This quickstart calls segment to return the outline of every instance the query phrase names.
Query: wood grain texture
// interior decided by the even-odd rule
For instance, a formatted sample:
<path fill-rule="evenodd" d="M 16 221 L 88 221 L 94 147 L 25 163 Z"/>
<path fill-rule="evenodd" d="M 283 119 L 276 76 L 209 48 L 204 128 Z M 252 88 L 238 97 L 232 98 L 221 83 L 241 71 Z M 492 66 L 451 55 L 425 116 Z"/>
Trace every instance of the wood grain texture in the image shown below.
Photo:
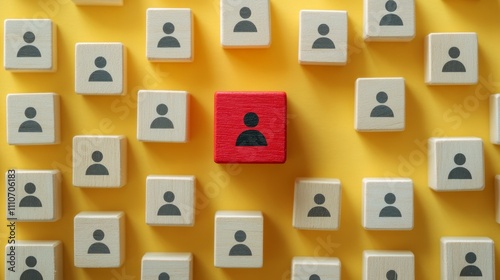
<path fill-rule="evenodd" d="M 183 280 L 191 280 L 193 276 L 192 268 L 193 264 L 193 257 L 191 253 L 158 253 L 148 252 L 142 257 L 141 276 L 142 280 L 174 279 Z M 165 278 L 159 278 L 160 275 Z M 166 278 L 167 274 L 169 278 Z"/>
<path fill-rule="evenodd" d="M 71 0 L 77 5 L 81 5 L 100 6 L 122 6 L 123 4 L 123 0 Z"/>
<path fill-rule="evenodd" d="M 365 41 L 411 41 L 415 36 L 415 5 L 414 0 L 400 0 L 396 1 L 392 0 L 364 0 L 363 27 L 364 25 L 363 33 Z"/>
<path fill-rule="evenodd" d="M 338 258 L 330 257 L 294 257 L 292 260 L 292 265 L 291 280 L 314 279 L 337 280 L 341 280 L 341 263 Z M 314 278 L 313 274 L 319 277 Z"/>
<path fill-rule="evenodd" d="M 15 266 L 12 270 L 5 269 L 4 274 L 5 280 L 36 279 L 63 280 L 63 245 L 61 241 L 19 241 L 17 239 L 15 244 L 7 244 L 5 247 L 5 253 L 6 255 L 14 253 L 15 254 L 14 258 Z M 9 255 L 6 260 L 6 261 L 10 260 Z M 36 277 L 44 277 L 42 278 L 34 278 Z"/>
<path fill-rule="evenodd" d="M 119 211 L 113 212 L 95 212 L 85 211 L 77 214 L 74 218 L 74 264 L 76 267 L 87 268 L 121 267 L 125 258 L 125 219 L 124 212 Z"/>
<path fill-rule="evenodd" d="M 383 280 L 387 279 L 392 280 L 400 279 L 411 280 L 415 280 L 415 258 L 413 253 L 409 251 L 397 251 L 367 250 L 363 252 L 363 280 Z"/>
<path fill-rule="evenodd" d="M 498 145 L 500 145 L 500 94 L 494 94 L 489 97 L 490 106 L 490 139 L 491 143 Z"/>
<path fill-rule="evenodd" d="M 286 118 L 287 114 L 286 95 L 284 92 L 216 92 L 215 96 L 214 153 L 214 161 L 217 163 L 284 163 L 286 160 Z M 252 119 L 254 123 L 247 125 L 244 118 L 252 113 L 258 117 Z M 240 139 L 244 140 L 238 145 Z"/>

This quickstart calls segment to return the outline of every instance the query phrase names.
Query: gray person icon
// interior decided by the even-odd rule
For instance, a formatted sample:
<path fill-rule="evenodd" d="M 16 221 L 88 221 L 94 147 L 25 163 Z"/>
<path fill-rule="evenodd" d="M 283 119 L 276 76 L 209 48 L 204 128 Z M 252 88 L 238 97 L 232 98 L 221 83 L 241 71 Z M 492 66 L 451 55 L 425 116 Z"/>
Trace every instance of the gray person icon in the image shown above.
<path fill-rule="evenodd" d="M 252 253 L 249 247 L 244 244 L 236 244 L 230 249 L 229 256 L 252 256 Z M 234 235 L 234 239 L 238 242 L 244 242 L 246 239 L 246 233 L 242 230 L 237 230 Z"/>
<path fill-rule="evenodd" d="M 175 195 L 172 191 L 168 191 L 164 193 L 163 198 L 167 203 L 159 208 L 157 215 L 162 216 L 179 216 L 182 214 L 181 213 L 178 207 L 171 203 L 175 200 Z"/>
<path fill-rule="evenodd" d="M 25 116 L 25 117 L 29 119 L 25 121 L 19 126 L 18 132 L 43 132 L 42 128 L 39 123 L 33 120 L 32 119 L 36 117 L 37 113 L 36 109 L 32 107 L 27 107 L 24 112 Z"/>
<path fill-rule="evenodd" d="M 482 272 L 481 271 L 477 266 L 473 265 L 476 262 L 477 258 L 476 254 L 472 252 L 470 252 L 466 254 L 465 258 L 466 262 L 470 265 L 465 266 L 461 271 L 460 274 L 461 278 L 462 276 L 467 277 L 474 277 L 474 276 L 478 277 L 482 276 Z"/>
<path fill-rule="evenodd" d="M 32 45 L 25 45 L 19 49 L 17 53 L 17 57 L 41 57 L 41 53 L 40 53 L 39 49 Z M 28 44 L 30 44 L 34 42 L 36 38 L 33 32 L 28 31 L 26 32 L 25 32 L 23 36 L 23 40 Z"/>
<path fill-rule="evenodd" d="M 320 37 L 315 40 L 312 46 L 313 49 L 335 49 L 335 45 L 332 40 L 326 37 Z M 325 36 L 329 34 L 330 29 L 327 24 L 320 24 L 317 29 L 319 34 L 323 36 Z"/>
<path fill-rule="evenodd" d="M 97 68 L 99 68 L 99 70 L 95 70 L 89 77 L 89 82 L 111 82 L 113 81 L 112 77 L 108 71 L 102 69 L 107 66 L 107 61 L 104 57 L 100 56 L 95 59 L 94 63 Z"/>
<path fill-rule="evenodd" d="M 325 207 L 321 206 L 325 201 L 325 197 L 323 194 L 319 193 L 314 196 L 314 202 L 319 206 L 316 206 L 310 209 L 307 216 L 310 217 L 329 217 L 331 216 L 330 213 Z"/>
<path fill-rule="evenodd" d="M 386 279 L 389 280 L 396 280 L 398 279 L 398 275 L 395 270 L 390 270 L 388 271 L 387 271 L 386 275 Z"/>
<path fill-rule="evenodd" d="M 321 280 L 320 276 L 316 274 L 312 274 L 311 276 L 310 274 L 309 280 Z"/>
<path fill-rule="evenodd" d="M 36 196 L 32 195 L 36 190 L 36 185 L 30 182 L 25 184 L 24 188 L 26 193 L 30 194 L 22 198 L 19 204 L 19 207 L 42 207 L 42 204 L 40 200 Z"/>
<path fill-rule="evenodd" d="M 98 229 L 93 232 L 93 236 L 94 240 L 99 241 L 94 243 L 89 247 L 87 254 L 110 254 L 110 250 L 109 250 L 108 246 L 101 242 L 98 242 L 103 240 L 105 235 L 103 231 L 99 229 Z"/>
<path fill-rule="evenodd" d="M 267 146 L 267 142 L 265 136 L 261 132 L 257 130 L 250 129 L 242 132 L 238 137 L 236 142 L 236 146 Z M 257 114 L 253 112 L 248 112 L 250 113 L 246 113 L 243 120 L 245 125 L 250 128 L 257 126 L 259 122 L 259 118 Z"/>
<path fill-rule="evenodd" d="M 170 275 L 168 273 L 164 272 L 163 272 L 158 276 L 158 280 L 170 280 Z"/>
<path fill-rule="evenodd" d="M 466 68 L 465 67 L 460 61 L 456 60 L 460 55 L 460 49 L 457 47 L 451 47 L 448 52 L 448 55 L 453 59 L 449 61 L 442 67 L 442 72 L 466 72 Z"/>
<path fill-rule="evenodd" d="M 461 166 L 461 165 L 465 164 L 466 160 L 466 159 L 465 155 L 461 153 L 457 153 L 454 157 L 454 163 L 460 166 L 458 166 L 451 170 L 448 176 L 448 179 L 472 179 L 472 176 L 468 169 L 465 168 Z"/>
<path fill-rule="evenodd" d="M 103 158 L 103 154 L 99 151 L 94 151 L 91 156 L 93 161 L 96 162 L 88 167 L 85 174 L 88 175 L 109 175 L 107 168 L 103 165 L 98 162 L 101 162 Z"/>
<path fill-rule="evenodd" d="M 396 196 L 392 193 L 387 193 L 384 198 L 384 200 L 388 205 L 381 210 L 379 214 L 379 217 L 402 217 L 402 215 L 400 211 L 397 207 L 391 205 L 394 204 L 396 200 Z"/>
<path fill-rule="evenodd" d="M 168 22 L 163 25 L 163 32 L 168 35 L 161 38 L 157 45 L 158 48 L 180 48 L 180 44 L 178 40 L 174 37 L 169 34 L 171 34 L 175 31 L 175 27 L 173 23 L 169 22 Z"/>
<path fill-rule="evenodd" d="M 246 7 L 242 7 L 240 10 L 240 15 L 244 20 L 238 22 L 235 26 L 233 30 L 233 32 L 257 32 L 257 29 L 255 25 L 251 21 L 247 20 L 251 15 L 252 13 L 250 8 Z"/>
<path fill-rule="evenodd" d="M 25 261 L 26 265 L 30 268 L 22 272 L 20 279 L 21 280 L 43 280 L 42 274 L 37 270 L 33 268 L 37 265 L 37 259 L 33 256 L 28 256 Z"/>
<path fill-rule="evenodd" d="M 156 111 L 160 116 L 153 120 L 153 121 L 150 126 L 151 129 L 169 129 L 174 128 L 174 126 L 171 120 L 164 116 L 168 113 L 168 109 L 167 105 L 162 103 L 162 104 L 157 105 L 156 110 Z"/>
<path fill-rule="evenodd" d="M 387 102 L 388 98 L 388 96 L 386 92 L 382 91 L 377 93 L 376 98 L 377 102 L 381 103 L 380 104 L 373 108 L 370 114 L 370 117 L 394 117 L 394 114 L 391 108 L 383 104 Z"/>
<path fill-rule="evenodd" d="M 403 22 L 401 18 L 398 15 L 391 13 L 397 10 L 397 3 L 393 0 L 388 0 L 385 5 L 385 9 L 390 13 L 383 16 L 379 23 L 380 26 L 402 26 Z"/>

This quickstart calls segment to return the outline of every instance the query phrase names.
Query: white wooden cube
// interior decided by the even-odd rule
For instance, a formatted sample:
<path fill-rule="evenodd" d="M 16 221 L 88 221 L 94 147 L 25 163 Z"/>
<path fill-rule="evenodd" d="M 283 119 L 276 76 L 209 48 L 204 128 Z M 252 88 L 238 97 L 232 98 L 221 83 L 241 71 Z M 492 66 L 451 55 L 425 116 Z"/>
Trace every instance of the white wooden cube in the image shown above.
<path fill-rule="evenodd" d="M 6 203 L 7 209 L 6 213 L 7 219 L 14 219 L 18 221 L 55 221 L 59 219 L 61 215 L 61 178 L 59 170 L 10 170 L 5 173 L 6 185 Z"/>
<path fill-rule="evenodd" d="M 188 141 L 189 135 L 189 94 L 185 91 L 142 90 L 138 91 L 137 128 L 137 137 L 139 141 L 158 142 L 180 142 L 184 143 Z"/>
<path fill-rule="evenodd" d="M 123 4 L 123 0 L 71 0 L 77 5 L 81 5 L 100 6 L 122 6 Z"/>
<path fill-rule="evenodd" d="M 411 179 L 405 178 L 365 178 L 363 181 L 363 227 L 367 229 L 376 230 L 409 230 L 413 229 L 414 222 L 413 191 L 413 183 Z"/>
<path fill-rule="evenodd" d="M 293 227 L 300 229 L 323 230 L 338 230 L 340 223 L 341 191 L 341 184 L 340 180 L 336 179 L 310 178 L 298 178 L 295 182 L 294 207 L 293 210 Z"/>
<path fill-rule="evenodd" d="M 259 211 L 217 211 L 215 217 L 215 233 L 214 256 L 214 264 L 216 267 L 239 268 L 260 268 L 263 264 L 263 214 Z"/>
<path fill-rule="evenodd" d="M 496 222 L 500 224 L 500 175 L 496 175 L 495 178 L 495 198 L 496 216 Z"/>
<path fill-rule="evenodd" d="M 414 0 L 364 0 L 364 37 L 366 41 L 411 41 L 415 36 L 415 5 Z"/>
<path fill-rule="evenodd" d="M 220 25 L 221 43 L 224 48 L 258 48 L 269 47 L 271 42 L 270 9 L 269 0 L 241 0 L 237 1 L 229 0 L 220 0 L 220 7 L 221 21 Z"/>
<path fill-rule="evenodd" d="M 73 137 L 73 185 L 79 187 L 123 187 L 126 183 L 127 167 L 127 144 L 125 136 L 87 136 L 83 135 Z"/>
<path fill-rule="evenodd" d="M 291 280 L 341 280 L 341 263 L 338 258 L 326 257 L 294 257 L 292 261 L 292 265 Z"/>
<path fill-rule="evenodd" d="M 347 42 L 348 36 L 347 11 L 323 10 L 300 10 L 300 17 L 299 40 L 299 64 L 336 65 L 345 65 L 347 62 L 348 46 Z"/>
<path fill-rule="evenodd" d="M 75 91 L 77 94 L 92 95 L 121 95 L 126 93 L 126 47 L 121 43 L 77 43 L 75 47 Z"/>
<path fill-rule="evenodd" d="M 49 19 L 6 19 L 4 25 L 4 69 L 11 71 L 37 72 L 44 71 L 55 71 L 57 67 L 57 60 L 56 25 Z"/>
<path fill-rule="evenodd" d="M 193 279 L 192 266 L 193 258 L 191 253 L 146 253 L 142 259 L 141 276 L 141 280 L 160 280 L 167 279 L 189 280 Z"/>
<path fill-rule="evenodd" d="M 498 145 L 500 144 L 500 94 L 497 93 L 490 96 L 490 139 L 491 143 Z"/>
<path fill-rule="evenodd" d="M 355 129 L 358 131 L 401 131 L 405 129 L 405 82 L 404 78 L 360 78 L 356 80 L 355 107 Z"/>
<path fill-rule="evenodd" d="M 485 174 L 484 166 L 483 143 L 481 138 L 471 137 L 450 137 L 448 138 L 430 138 L 429 141 L 428 157 L 429 161 L 428 168 L 428 183 L 431 188 L 436 191 L 480 191 L 484 189 L 484 172 Z"/>
<path fill-rule="evenodd" d="M 7 108 L 6 107 L 7 129 L 7 142 L 12 145 L 39 145 L 58 144 L 60 141 L 60 103 L 59 95 L 52 93 L 24 93 L 20 94 L 8 94 L 6 98 Z"/>
<path fill-rule="evenodd" d="M 121 267 L 125 258 L 125 221 L 124 212 L 119 211 L 113 212 L 95 212 L 86 211 L 78 213 L 74 218 L 74 266 L 84 268 L 102 268 Z"/>
<path fill-rule="evenodd" d="M 441 240 L 441 279 L 444 280 L 469 279 L 495 279 L 495 253 L 494 242 L 492 239 L 485 237 L 443 237 Z"/>
<path fill-rule="evenodd" d="M 193 22 L 191 9 L 187 8 L 151 8 L 147 10 L 146 21 L 146 55 L 149 61 L 172 62 L 188 62 L 193 60 Z"/>
<path fill-rule="evenodd" d="M 61 241 L 20 241 L 16 240 L 15 244 L 7 244 L 5 247 L 5 276 L 4 280 L 43 280 L 63 280 L 63 245 Z"/>
<path fill-rule="evenodd" d="M 414 254 L 409 251 L 383 251 L 367 250 L 363 252 L 363 280 L 395 280 L 400 279 L 411 280 L 415 280 L 415 265 Z"/>
<path fill-rule="evenodd" d="M 192 226 L 194 225 L 194 218 L 195 210 L 194 206 L 195 196 L 195 176 L 147 176 L 146 181 L 146 223 L 150 225 Z"/>
<path fill-rule="evenodd" d="M 432 33 L 427 36 L 425 42 L 425 82 L 430 85 L 460 85 L 477 84 L 478 80 L 478 41 L 477 34 L 472 32 L 455 33 Z"/>

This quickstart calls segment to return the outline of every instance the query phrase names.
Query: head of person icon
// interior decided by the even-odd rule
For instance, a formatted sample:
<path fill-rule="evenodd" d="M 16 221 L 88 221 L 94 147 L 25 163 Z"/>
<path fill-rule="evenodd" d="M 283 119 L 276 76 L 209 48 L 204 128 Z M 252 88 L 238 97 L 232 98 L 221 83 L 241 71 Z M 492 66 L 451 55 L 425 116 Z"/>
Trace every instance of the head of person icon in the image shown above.
<path fill-rule="evenodd" d="M 170 129 L 174 128 L 174 126 L 171 120 L 165 116 L 168 112 L 168 108 L 166 104 L 161 103 L 157 105 L 156 110 L 157 114 L 161 116 L 153 120 L 153 121 L 150 126 L 151 129 Z"/>
<path fill-rule="evenodd" d="M 21 274 L 20 280 L 43 280 L 42 274 L 33 267 L 35 267 L 37 263 L 37 259 L 33 256 L 28 256 L 25 261 L 26 265 L 26 266 L 30 268 L 26 270 Z"/>
<path fill-rule="evenodd" d="M 249 247 L 244 244 L 240 244 L 245 241 L 247 237 L 245 231 L 241 230 L 239 230 L 235 232 L 234 237 L 235 240 L 240 243 L 235 245 L 230 249 L 229 256 L 250 256 L 253 254 L 252 253 Z"/>
<path fill-rule="evenodd" d="M 396 207 L 392 205 L 396 202 L 396 196 L 392 193 L 388 193 L 384 196 L 384 200 L 388 205 L 381 210 L 379 214 L 379 217 L 402 217 L 400 210 Z"/>
<path fill-rule="evenodd" d="M 86 171 L 86 175 L 109 175 L 108 169 L 103 165 L 99 163 L 103 160 L 103 156 L 102 152 L 98 151 L 94 151 L 91 156 L 92 159 L 95 163 L 89 166 Z"/>
<path fill-rule="evenodd" d="M 24 112 L 25 117 L 29 120 L 24 121 L 19 127 L 18 132 L 43 132 L 42 128 L 39 123 L 33 120 L 36 117 L 37 113 L 36 109 L 33 107 L 27 107 Z"/>
<path fill-rule="evenodd" d="M 170 22 L 166 22 L 163 26 L 163 31 L 167 36 L 162 37 L 158 43 L 157 46 L 159 48 L 180 48 L 180 44 L 178 40 L 174 37 L 170 35 L 173 34 L 175 30 L 175 28 L 174 24 Z"/>
<path fill-rule="evenodd" d="M 465 256 L 465 258 L 466 262 L 470 265 L 465 266 L 462 270 L 461 269 L 460 276 L 482 276 L 482 272 L 481 271 L 477 266 L 473 265 L 476 262 L 477 258 L 476 254 L 472 252 L 468 252 Z"/>
<path fill-rule="evenodd" d="M 454 157 L 454 161 L 456 165 L 460 165 L 450 171 L 449 176 L 448 174 L 448 179 L 472 179 L 472 176 L 470 172 L 467 168 L 461 166 L 465 164 L 466 160 L 466 159 L 465 155 L 461 153 L 457 153 Z"/>
<path fill-rule="evenodd" d="M 381 91 L 377 93 L 376 98 L 377 102 L 381 104 L 373 108 L 370 114 L 370 117 L 394 117 L 394 114 L 391 108 L 383 104 L 387 102 L 388 96 L 386 92 L 382 91 Z"/>
<path fill-rule="evenodd" d="M 17 57 L 26 57 L 30 58 L 35 57 L 41 57 L 41 54 L 38 48 L 32 45 L 29 45 L 30 44 L 34 43 L 34 42 L 36 38 L 34 33 L 30 31 L 24 32 L 23 39 L 28 45 L 24 45 L 24 46 L 19 49 L 17 53 Z"/>
<path fill-rule="evenodd" d="M 398 275 L 395 270 L 390 270 L 388 271 L 387 271 L 386 275 L 386 279 L 389 280 L 396 280 L 398 279 Z"/>
<path fill-rule="evenodd" d="M 330 213 L 326 207 L 321 206 L 325 201 L 325 197 L 323 194 L 319 193 L 315 195 L 313 199 L 315 203 L 317 206 L 314 207 L 310 209 L 307 215 L 309 217 L 331 217 Z"/>
<path fill-rule="evenodd" d="M 456 60 L 460 55 L 460 49 L 457 47 L 450 47 L 448 51 L 448 55 L 453 59 L 449 61 L 442 67 L 442 72 L 466 72 L 466 69 L 464 65 L 460 61 Z"/>
<path fill-rule="evenodd" d="M 388 0 L 385 4 L 385 9 L 390 13 L 383 16 L 379 23 L 380 26 L 403 26 L 403 22 L 401 18 L 397 15 L 392 13 L 396 11 L 397 7 L 397 3 L 393 0 Z"/>
<path fill-rule="evenodd" d="M 257 29 L 254 23 L 249 20 L 248 20 L 251 16 L 252 13 L 250 8 L 246 7 L 242 7 L 239 12 L 240 15 L 243 20 L 238 22 L 234 27 L 233 32 L 257 32 Z"/>
<path fill-rule="evenodd" d="M 101 242 L 104 239 L 105 235 L 103 231 L 99 229 L 98 229 L 93 232 L 93 238 L 98 242 L 93 243 L 89 248 L 87 253 L 90 254 L 110 254 L 110 250 L 109 250 L 108 246 Z"/>
<path fill-rule="evenodd" d="M 181 214 L 180 209 L 175 205 L 171 203 L 175 200 L 175 195 L 174 193 L 170 191 L 166 191 L 163 196 L 164 201 L 168 203 L 160 207 L 157 213 L 158 216 L 181 216 Z"/>
<path fill-rule="evenodd" d="M 259 130 L 250 129 L 242 132 L 238 137 L 236 142 L 236 146 L 267 146 L 267 142 L 265 137 Z M 243 121 L 248 128 L 252 128 L 257 126 L 259 122 L 259 118 L 257 114 L 253 112 L 249 112 L 244 115 Z"/>
<path fill-rule="evenodd" d="M 158 276 L 158 280 L 170 280 L 170 275 L 168 273 L 164 272 L 163 272 Z"/>
<path fill-rule="evenodd" d="M 335 49 L 335 45 L 331 39 L 327 37 L 320 37 L 315 40 L 312 46 L 313 49 Z M 322 36 L 325 36 L 329 34 L 330 30 L 329 26 L 326 24 L 320 24 L 317 29 L 318 33 Z"/>
<path fill-rule="evenodd" d="M 321 280 L 320 276 L 316 274 L 312 274 L 311 276 L 310 274 L 309 280 Z"/>
<path fill-rule="evenodd" d="M 35 196 L 31 194 L 34 194 L 36 190 L 36 185 L 31 182 L 25 184 L 24 189 L 25 191 L 28 195 L 22 198 L 19 204 L 19 207 L 42 207 L 42 204 L 40 200 Z"/>
<path fill-rule="evenodd" d="M 89 82 L 112 82 L 113 80 L 111 74 L 105 70 L 102 69 L 106 67 L 107 61 L 104 57 L 100 56 L 96 58 L 95 57 L 94 63 L 97 68 L 99 68 L 99 70 L 95 70 L 89 77 Z"/>

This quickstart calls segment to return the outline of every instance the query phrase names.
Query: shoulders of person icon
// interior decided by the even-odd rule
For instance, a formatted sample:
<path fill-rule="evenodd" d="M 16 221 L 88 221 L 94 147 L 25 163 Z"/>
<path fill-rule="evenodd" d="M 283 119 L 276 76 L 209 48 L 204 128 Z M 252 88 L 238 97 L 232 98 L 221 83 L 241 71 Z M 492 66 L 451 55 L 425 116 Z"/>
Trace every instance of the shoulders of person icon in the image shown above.
<path fill-rule="evenodd" d="M 394 117 L 394 114 L 391 108 L 385 105 L 382 103 L 386 103 L 388 99 L 388 96 L 386 92 L 382 91 L 381 91 L 377 93 L 376 98 L 377 102 L 381 103 L 380 104 L 373 108 L 370 114 L 370 117 Z"/>
<path fill-rule="evenodd" d="M 39 49 L 32 45 L 25 45 L 19 49 L 17 53 L 17 57 L 41 57 L 41 53 L 40 53 Z M 29 31 L 24 33 L 23 38 L 24 41 L 29 44 L 33 43 L 35 40 L 35 35 L 31 32 Z"/>
<path fill-rule="evenodd" d="M 229 256 L 251 256 L 252 254 L 251 250 L 250 249 L 247 245 L 243 244 L 236 244 L 230 249 Z M 235 232 L 234 239 L 238 242 L 243 243 L 246 239 L 246 234 L 243 230 L 239 230 Z"/>
<path fill-rule="evenodd" d="M 157 213 L 157 215 L 166 216 L 181 216 L 181 214 L 180 210 L 176 205 L 172 204 L 171 204 L 175 199 L 175 195 L 172 191 L 169 191 L 165 192 L 163 197 L 165 201 L 168 203 L 160 207 Z"/>
<path fill-rule="evenodd" d="M 460 166 L 464 164 L 465 164 L 466 160 L 466 159 L 465 155 L 461 153 L 457 153 L 454 157 L 454 161 L 458 166 L 451 170 L 448 176 L 448 179 L 472 179 L 472 176 L 470 172 L 467 168 Z"/>
<path fill-rule="evenodd" d="M 307 215 L 309 217 L 331 217 L 330 213 L 326 207 L 320 206 L 325 202 L 325 198 L 323 194 L 322 194 L 319 193 L 314 196 L 314 202 L 319 206 L 316 206 L 310 209 Z"/>
<path fill-rule="evenodd" d="M 97 68 L 99 68 L 99 70 L 94 71 L 89 77 L 89 82 L 112 82 L 113 80 L 111 74 L 105 70 L 101 70 L 107 65 L 107 62 L 105 58 L 100 56 L 95 59 L 94 63 Z"/>
<path fill-rule="evenodd" d="M 20 280 L 43 280 L 42 274 L 34 268 L 36 266 L 37 262 L 36 258 L 32 256 L 30 256 L 26 258 L 25 263 L 30 268 L 26 270 L 20 275 Z"/>
<path fill-rule="evenodd" d="M 156 106 L 156 111 L 160 116 L 153 120 L 153 121 L 150 126 L 151 129 L 170 129 L 174 128 L 173 122 L 168 118 L 163 116 L 167 115 L 168 109 L 168 107 L 164 104 L 160 104 Z"/>
<path fill-rule="evenodd" d="M 333 41 L 330 38 L 326 37 L 320 37 L 315 40 L 312 46 L 313 49 L 335 49 L 335 45 Z M 330 30 L 327 24 L 320 24 L 318 27 L 318 33 L 323 36 L 324 36 L 328 35 Z"/>
<path fill-rule="evenodd" d="M 257 32 L 257 29 L 254 23 L 246 19 L 250 18 L 251 14 L 251 9 L 247 7 L 244 7 L 240 9 L 240 15 L 244 20 L 238 22 L 234 27 L 233 32 Z"/>
<path fill-rule="evenodd" d="M 101 242 L 104 238 L 104 236 L 105 236 L 103 231 L 99 229 L 98 229 L 93 232 L 93 236 L 94 240 L 99 241 L 94 243 L 89 247 L 87 254 L 110 254 L 110 251 L 107 245 Z"/>
<path fill-rule="evenodd" d="M 482 276 L 482 274 L 481 270 L 476 266 L 472 264 L 475 263 L 477 259 L 476 253 L 470 252 L 466 254 L 465 259 L 467 263 L 470 263 L 461 270 L 460 275 L 461 276 Z"/>
<path fill-rule="evenodd" d="M 30 119 L 25 121 L 19 126 L 18 132 L 43 132 L 42 128 L 39 123 L 33 120 L 32 119 L 36 117 L 37 113 L 36 109 L 32 107 L 27 107 L 29 108 L 26 108 L 24 113 L 26 118 Z"/>
<path fill-rule="evenodd" d="M 453 59 L 447 62 L 446 62 L 442 69 L 442 72 L 466 72 L 466 68 L 465 67 L 460 61 L 456 60 L 460 55 L 460 49 L 456 47 L 451 47 L 448 52 L 449 56 Z"/>
<path fill-rule="evenodd" d="M 396 196 L 392 193 L 387 193 L 384 198 L 384 200 L 388 205 L 381 210 L 379 214 L 379 217 L 402 217 L 402 215 L 400 211 L 397 207 L 391 205 L 394 204 L 396 200 Z"/>
<path fill-rule="evenodd" d="M 236 146 L 267 146 L 267 141 L 264 135 L 260 131 L 252 129 L 250 129 L 242 132 L 238 137 L 236 141 Z M 248 127 L 254 127 L 258 125 L 259 119 L 257 113 L 250 112 L 245 114 L 244 119 L 244 124 Z"/>
<path fill-rule="evenodd" d="M 398 15 L 394 14 L 387 14 L 382 17 L 382 18 L 379 23 L 380 26 L 400 26 L 404 25 L 402 20 Z M 393 0 L 388 0 L 385 4 L 385 9 L 389 12 L 391 13 L 396 11 L 397 7 L 397 3 Z"/>
<path fill-rule="evenodd" d="M 30 194 L 21 199 L 19 206 L 20 207 L 42 207 L 42 203 L 41 202 L 36 196 L 32 195 L 36 191 L 36 187 L 32 182 L 25 184 L 24 188 L 26 193 Z"/>
<path fill-rule="evenodd" d="M 175 25 L 170 22 L 168 22 L 163 25 L 163 32 L 168 35 L 161 38 L 157 45 L 158 48 L 180 48 L 180 44 L 178 40 L 174 37 L 169 35 L 172 34 L 175 30 Z"/>
<path fill-rule="evenodd" d="M 88 175 L 109 175 L 109 172 L 107 168 L 103 165 L 98 162 L 101 162 L 103 158 L 103 154 L 99 151 L 94 151 L 91 156 L 93 161 L 96 162 L 88 167 L 85 174 Z"/>

